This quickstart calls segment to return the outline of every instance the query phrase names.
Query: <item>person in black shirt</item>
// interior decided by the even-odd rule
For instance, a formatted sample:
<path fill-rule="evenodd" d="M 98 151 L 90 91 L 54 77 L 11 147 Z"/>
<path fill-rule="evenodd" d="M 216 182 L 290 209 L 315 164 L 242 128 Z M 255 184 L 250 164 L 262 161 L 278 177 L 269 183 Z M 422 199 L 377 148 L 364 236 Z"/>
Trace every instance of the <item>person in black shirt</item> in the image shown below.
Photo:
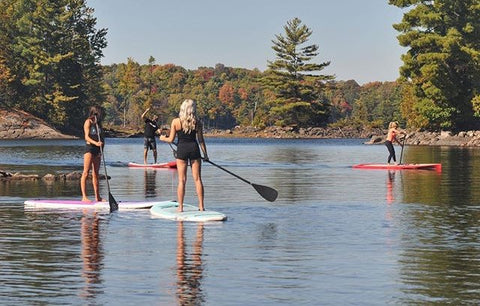
<path fill-rule="evenodd" d="M 158 119 L 158 116 L 154 116 L 152 120 L 145 116 L 151 108 L 147 108 L 141 116 L 145 123 L 144 136 L 144 164 L 147 164 L 147 154 L 149 149 L 152 150 L 155 164 L 157 163 L 157 150 L 155 136 L 159 128 L 157 123 Z"/>

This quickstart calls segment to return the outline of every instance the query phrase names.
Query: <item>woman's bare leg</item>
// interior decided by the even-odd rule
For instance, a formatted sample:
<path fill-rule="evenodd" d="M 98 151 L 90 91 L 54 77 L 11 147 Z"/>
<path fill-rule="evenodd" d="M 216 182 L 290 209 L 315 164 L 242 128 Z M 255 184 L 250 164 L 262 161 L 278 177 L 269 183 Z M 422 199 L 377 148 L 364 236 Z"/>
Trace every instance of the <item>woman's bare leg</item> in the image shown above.
<path fill-rule="evenodd" d="M 86 183 L 92 164 L 92 154 L 90 153 L 85 153 L 84 156 L 84 166 L 82 175 L 81 179 L 81 183 L 82 201 L 86 201 L 86 202 L 90 201 L 87 196 L 86 187 Z"/>
<path fill-rule="evenodd" d="M 205 210 L 204 205 L 204 188 L 203 183 L 201 177 L 201 160 L 199 159 L 197 160 L 193 160 L 192 163 L 192 173 L 193 179 L 195 183 L 196 191 L 198 198 L 198 202 L 200 212 Z"/>
<path fill-rule="evenodd" d="M 101 160 L 101 155 L 99 154 L 91 158 L 93 159 L 92 160 L 93 167 L 92 176 L 92 183 L 94 191 L 96 201 L 102 201 L 99 190 L 99 171 Z"/>
<path fill-rule="evenodd" d="M 188 165 L 187 161 L 181 160 L 182 159 L 177 159 L 177 169 L 178 177 L 177 196 L 177 200 L 179 205 L 178 209 L 179 213 L 183 211 L 183 204 L 185 192 L 186 178 L 187 167 Z"/>

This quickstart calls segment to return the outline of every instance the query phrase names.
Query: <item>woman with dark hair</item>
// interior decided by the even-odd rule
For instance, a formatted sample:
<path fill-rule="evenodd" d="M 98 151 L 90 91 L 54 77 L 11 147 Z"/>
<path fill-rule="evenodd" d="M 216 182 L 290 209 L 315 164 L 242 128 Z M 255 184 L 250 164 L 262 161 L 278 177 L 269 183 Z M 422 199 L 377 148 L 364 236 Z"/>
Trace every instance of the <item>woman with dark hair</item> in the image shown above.
<path fill-rule="evenodd" d="M 101 146 L 103 149 L 104 141 L 103 131 L 101 123 L 103 116 L 103 111 L 101 107 L 97 106 L 92 106 L 89 111 L 89 114 L 84 123 L 84 138 L 86 142 L 86 145 L 84 157 L 84 167 L 81 179 L 81 183 L 82 201 L 89 202 L 86 191 L 86 182 L 91 169 L 93 168 L 92 175 L 92 183 L 95 195 L 95 201 L 102 201 L 99 191 L 99 171 L 101 160 Z"/>

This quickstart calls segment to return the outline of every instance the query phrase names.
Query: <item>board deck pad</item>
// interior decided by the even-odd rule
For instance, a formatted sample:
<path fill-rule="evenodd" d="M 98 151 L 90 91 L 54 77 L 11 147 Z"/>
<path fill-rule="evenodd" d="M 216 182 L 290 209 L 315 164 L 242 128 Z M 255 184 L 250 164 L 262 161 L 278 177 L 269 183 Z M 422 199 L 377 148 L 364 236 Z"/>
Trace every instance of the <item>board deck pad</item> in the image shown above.
<path fill-rule="evenodd" d="M 96 201 L 88 202 L 84 202 L 80 200 L 58 199 L 34 199 L 30 200 L 26 200 L 24 203 L 25 208 L 67 209 L 110 209 L 109 202 L 105 201 L 100 202 Z M 146 209 L 150 208 L 155 204 L 160 202 L 150 201 L 118 201 L 118 206 L 119 210 L 140 209 Z"/>
<path fill-rule="evenodd" d="M 416 170 L 414 169 L 421 170 L 436 170 L 437 172 L 441 172 L 442 168 L 441 164 L 439 163 L 421 164 L 397 164 L 399 165 L 391 164 L 380 164 L 368 163 L 366 164 L 359 164 L 352 166 L 352 168 L 359 169 L 376 169 L 399 170 Z"/>
<path fill-rule="evenodd" d="M 128 164 L 129 167 L 134 168 L 176 168 L 177 166 L 176 161 L 172 161 L 170 162 L 162 163 L 150 164 L 146 164 L 130 162 Z"/>
<path fill-rule="evenodd" d="M 178 212 L 178 203 L 173 201 L 166 201 L 154 204 L 150 209 L 151 214 L 154 216 L 166 219 L 178 221 L 191 221 L 198 222 L 219 221 L 223 221 L 227 219 L 226 215 L 222 213 L 208 210 L 204 211 L 199 211 L 197 206 L 186 204 L 183 205 L 183 212 Z"/>

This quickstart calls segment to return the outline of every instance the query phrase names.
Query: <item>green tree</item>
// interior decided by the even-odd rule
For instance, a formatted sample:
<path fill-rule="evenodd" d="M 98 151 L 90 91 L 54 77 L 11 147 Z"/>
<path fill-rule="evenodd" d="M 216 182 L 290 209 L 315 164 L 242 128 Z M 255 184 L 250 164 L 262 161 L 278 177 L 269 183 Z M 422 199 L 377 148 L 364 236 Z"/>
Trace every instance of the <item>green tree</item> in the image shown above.
<path fill-rule="evenodd" d="M 122 97 L 120 108 L 123 112 L 123 126 L 125 127 L 128 122 L 138 122 L 141 112 L 138 104 L 142 104 L 143 109 L 143 103 L 139 102 L 138 95 L 141 90 L 142 86 L 140 75 L 140 65 L 131 58 L 128 58 L 127 63 L 120 65 L 119 73 L 119 77 L 118 90 Z M 136 113 L 140 112 L 140 114 Z M 133 110 L 130 112 L 128 111 Z"/>
<path fill-rule="evenodd" d="M 272 49 L 276 52 L 276 59 L 272 62 L 268 62 L 268 69 L 264 82 L 268 89 L 272 91 L 274 95 L 274 99 L 269 101 L 272 107 L 269 114 L 275 122 L 275 124 L 284 125 L 297 124 L 301 126 L 310 125 L 319 125 L 325 122 L 328 115 L 328 105 L 320 99 L 320 90 L 322 86 L 322 81 L 334 79 L 333 76 L 317 74 L 331 63 L 327 62 L 319 64 L 309 62 L 317 56 L 319 47 L 314 44 L 310 45 L 306 45 L 313 31 L 305 25 L 301 25 L 301 19 L 295 18 L 287 22 L 284 27 L 285 35 L 279 34 L 274 37 Z"/>
<path fill-rule="evenodd" d="M 0 56 L 8 70 L 11 80 L 9 81 L 10 93 L 14 93 L 15 106 L 26 110 L 45 119 L 64 131 L 76 132 L 81 130 L 78 119 L 89 105 L 98 104 L 103 101 L 102 77 L 99 62 L 102 55 L 102 50 L 106 45 L 106 29 L 96 30 L 96 20 L 93 16 L 93 10 L 87 7 L 84 0 L 9 0 L 0 2 L 0 11 L 4 12 L 0 18 L 0 44 L 4 57 Z"/>
<path fill-rule="evenodd" d="M 402 81 L 410 83 L 415 100 L 409 99 L 408 104 L 414 101 L 414 105 L 408 106 L 418 118 L 409 122 L 424 125 L 420 127 L 435 129 L 446 128 L 456 128 L 463 129 L 471 127 L 475 123 L 473 107 L 480 93 L 480 4 L 478 0 L 440 0 L 436 1 L 414 0 L 390 0 L 389 3 L 400 8 L 407 9 L 401 22 L 393 26 L 400 34 L 398 38 L 400 45 L 410 49 L 402 56 L 403 64 L 400 70 Z"/>

